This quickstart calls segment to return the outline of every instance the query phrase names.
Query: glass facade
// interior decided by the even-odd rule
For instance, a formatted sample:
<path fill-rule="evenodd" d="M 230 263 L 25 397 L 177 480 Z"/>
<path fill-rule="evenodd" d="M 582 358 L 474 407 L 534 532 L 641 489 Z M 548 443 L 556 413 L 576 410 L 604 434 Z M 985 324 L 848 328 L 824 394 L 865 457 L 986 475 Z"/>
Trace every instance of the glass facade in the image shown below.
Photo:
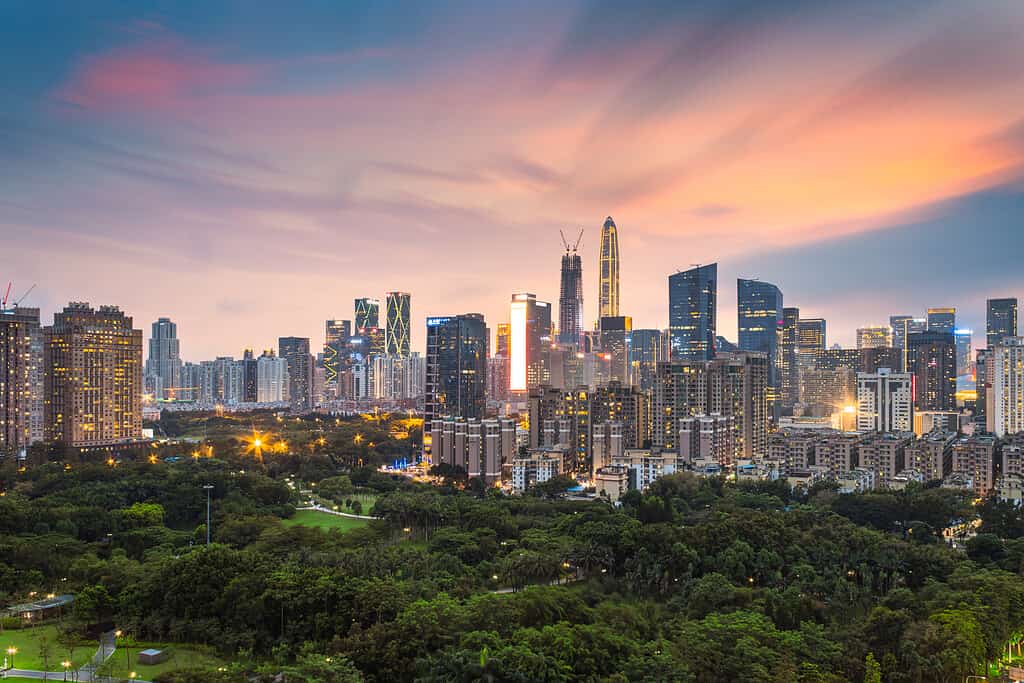
<path fill-rule="evenodd" d="M 715 354 L 717 287 L 717 263 L 679 272 L 669 276 L 669 316 L 672 360 L 687 361 L 710 360 Z"/>

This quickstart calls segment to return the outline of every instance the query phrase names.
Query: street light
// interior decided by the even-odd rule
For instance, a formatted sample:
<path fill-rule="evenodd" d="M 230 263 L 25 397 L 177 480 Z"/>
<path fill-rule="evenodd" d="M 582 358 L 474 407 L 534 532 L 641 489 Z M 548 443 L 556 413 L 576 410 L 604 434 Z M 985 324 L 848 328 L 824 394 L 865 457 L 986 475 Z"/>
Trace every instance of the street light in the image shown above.
<path fill-rule="evenodd" d="M 214 486 L 207 484 L 201 487 L 206 490 L 207 494 L 206 537 L 206 545 L 209 546 L 211 541 L 211 493 L 210 493 Z"/>
<path fill-rule="evenodd" d="M 68 671 L 71 665 L 71 661 L 65 660 L 61 662 L 61 664 L 64 670 L 64 681 L 67 681 Z"/>
<path fill-rule="evenodd" d="M 14 658 L 18 651 L 17 647 L 9 646 L 6 651 L 10 658 L 10 668 L 14 670 Z"/>

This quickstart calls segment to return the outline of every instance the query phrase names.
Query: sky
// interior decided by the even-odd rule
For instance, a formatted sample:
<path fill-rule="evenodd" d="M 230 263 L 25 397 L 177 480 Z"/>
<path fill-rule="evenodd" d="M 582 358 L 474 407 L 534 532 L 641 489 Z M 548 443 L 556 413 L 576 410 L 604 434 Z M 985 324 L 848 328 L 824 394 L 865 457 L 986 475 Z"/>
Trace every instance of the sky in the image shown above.
<path fill-rule="evenodd" d="M 413 350 L 423 350 L 425 317 L 480 311 L 491 326 L 507 321 L 510 295 L 523 290 L 557 303 L 562 231 L 583 234 L 585 321 L 596 317 L 599 229 L 608 214 L 620 228 L 622 310 L 639 327 L 667 327 L 667 276 L 694 263 L 719 262 L 719 333 L 735 340 L 735 277 L 756 277 L 779 285 L 786 305 L 829 321 L 829 343 L 853 344 L 856 327 L 935 306 L 958 306 L 959 322 L 983 338 L 985 298 L 1024 295 L 1024 7 L 1018 0 L 839 2 L 829 0 L 614 2 L 140 2 L 9 0 L 0 5 L 0 275 L 17 295 L 38 284 L 21 305 L 42 307 L 45 321 L 70 300 L 120 305 L 144 331 L 160 315 L 176 320 L 184 359 L 197 360 L 275 346 L 278 336 L 308 336 L 319 346 L 327 318 L 352 318 L 353 299 L 394 290 L 412 293 Z"/>

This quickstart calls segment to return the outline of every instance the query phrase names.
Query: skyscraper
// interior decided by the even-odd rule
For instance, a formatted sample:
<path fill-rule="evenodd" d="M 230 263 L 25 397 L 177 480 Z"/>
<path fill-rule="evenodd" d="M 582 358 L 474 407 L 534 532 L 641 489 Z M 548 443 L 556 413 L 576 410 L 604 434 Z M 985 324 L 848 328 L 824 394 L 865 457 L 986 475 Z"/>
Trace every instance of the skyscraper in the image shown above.
<path fill-rule="evenodd" d="M 601 352 L 607 356 L 610 363 L 610 379 L 628 387 L 631 383 L 629 348 L 632 330 L 632 318 L 628 316 L 600 317 L 599 324 Z"/>
<path fill-rule="evenodd" d="M 0 307 L 0 453 L 20 451 L 41 438 L 43 395 L 42 331 L 40 326 L 39 309 L 14 307 L 9 309 Z"/>
<path fill-rule="evenodd" d="M 549 303 L 536 300 L 536 295 L 529 293 L 518 293 L 513 295 L 510 307 L 510 360 L 510 391 L 525 391 L 534 386 L 548 382 L 550 378 L 548 359 L 551 343 L 551 307 Z"/>
<path fill-rule="evenodd" d="M 559 299 L 559 341 L 564 344 L 571 344 L 580 347 L 583 328 L 583 299 L 582 276 L 582 261 L 577 252 L 578 242 L 572 246 L 565 242 L 566 250 L 561 259 L 560 298 Z"/>
<path fill-rule="evenodd" d="M 482 315 L 473 313 L 464 315 L 432 317 L 427 319 L 426 394 L 424 417 L 424 433 L 430 432 L 434 421 L 446 417 L 481 418 L 485 416 L 487 380 L 488 331 Z"/>
<path fill-rule="evenodd" d="M 410 326 L 411 321 L 410 314 L 410 294 L 403 292 L 387 292 L 386 297 L 386 354 L 406 357 L 410 355 L 411 349 Z"/>
<path fill-rule="evenodd" d="M 264 351 L 262 355 L 257 359 L 257 403 L 281 403 L 289 400 L 289 376 L 287 359 L 276 356 L 273 350 L 269 349 Z"/>
<path fill-rule="evenodd" d="M 669 326 L 671 338 L 671 358 L 675 361 L 698 361 L 712 359 L 715 353 L 717 288 L 717 263 L 679 272 L 669 276 Z"/>
<path fill-rule="evenodd" d="M 86 303 L 72 302 L 54 317 L 53 325 L 45 329 L 45 416 L 46 438 L 76 447 L 110 445 L 142 437 L 141 401 L 142 397 L 142 330 L 132 329 L 132 319 L 114 306 L 102 306 L 96 311 Z"/>
<path fill-rule="evenodd" d="M 991 371 L 989 377 L 992 395 L 990 399 L 991 410 L 988 416 L 988 429 L 999 437 L 1016 434 L 1024 431 L 1024 337 L 1004 337 L 996 346 L 989 350 L 991 358 L 988 362 Z"/>
<path fill-rule="evenodd" d="M 620 300 L 619 288 L 620 284 L 619 263 L 619 249 L 617 233 L 617 228 L 612 218 L 608 216 L 602 226 L 599 261 L 599 317 L 613 317 L 619 315 Z"/>
<path fill-rule="evenodd" d="M 952 333 L 956 328 L 956 307 L 942 307 L 940 308 L 929 308 L 927 312 L 927 330 L 931 332 L 947 332 Z"/>
<path fill-rule="evenodd" d="M 309 338 L 292 337 L 280 337 L 278 355 L 287 362 L 289 380 L 288 393 L 291 406 L 293 412 L 304 412 L 313 409 L 312 395 L 313 375 L 313 365 L 310 353 L 310 343 Z"/>
<path fill-rule="evenodd" d="M 325 338 L 323 364 L 325 375 L 325 392 L 332 397 L 337 397 L 339 388 L 339 375 L 343 358 L 344 346 L 351 336 L 351 320 L 326 320 L 325 325 Z"/>
<path fill-rule="evenodd" d="M 957 376 L 962 377 L 969 381 L 968 376 L 973 374 L 973 359 L 972 346 L 973 330 L 962 328 L 954 330 L 954 339 L 956 348 Z"/>
<path fill-rule="evenodd" d="M 243 353 L 243 359 L 239 362 L 241 369 L 243 387 L 241 401 L 247 403 L 254 403 L 258 401 L 259 378 L 259 372 L 258 359 L 255 357 L 252 349 L 245 349 Z"/>
<path fill-rule="evenodd" d="M 869 326 L 861 327 L 856 330 L 856 344 L 858 349 L 883 348 L 892 347 L 892 327 L 875 325 L 876 326 Z"/>
<path fill-rule="evenodd" d="M 986 327 L 988 348 L 992 349 L 1005 337 L 1017 335 L 1018 327 L 1018 302 L 1016 298 L 987 299 L 987 322 Z"/>
<path fill-rule="evenodd" d="M 148 358 L 145 369 L 145 374 L 156 379 L 156 385 L 160 391 L 154 398 L 174 400 L 178 389 L 181 384 L 181 374 L 182 362 L 180 356 L 180 347 L 176 332 L 176 324 L 166 317 L 162 317 L 152 324 Z"/>
<path fill-rule="evenodd" d="M 777 286 L 770 283 L 749 279 L 737 279 L 738 348 L 743 351 L 756 351 L 766 354 L 768 361 L 768 401 L 773 410 L 777 407 L 781 388 L 779 365 L 779 343 L 781 330 L 783 323 L 783 295 Z"/>
<path fill-rule="evenodd" d="M 669 361 L 669 347 L 668 336 L 665 331 L 656 329 L 633 329 L 630 335 L 629 351 L 632 376 L 632 383 L 644 392 L 651 392 L 655 385 L 658 363 Z"/>
<path fill-rule="evenodd" d="M 366 297 L 354 299 L 354 312 L 355 334 L 363 334 L 363 331 L 368 328 L 379 328 L 379 300 Z"/>
<path fill-rule="evenodd" d="M 907 371 L 914 374 L 915 410 L 922 411 L 950 411 L 956 408 L 956 352 L 953 333 L 928 331 L 909 335 L 907 339 Z"/>
<path fill-rule="evenodd" d="M 813 318 L 809 319 L 799 319 L 797 323 L 797 353 L 812 353 L 826 348 L 827 341 L 826 330 L 826 320 L 819 318 Z"/>
<path fill-rule="evenodd" d="M 782 328 L 780 340 L 779 369 L 781 384 L 781 405 L 788 408 L 794 406 L 799 400 L 799 365 L 797 359 L 799 309 L 794 307 L 783 308 L 782 321 Z"/>

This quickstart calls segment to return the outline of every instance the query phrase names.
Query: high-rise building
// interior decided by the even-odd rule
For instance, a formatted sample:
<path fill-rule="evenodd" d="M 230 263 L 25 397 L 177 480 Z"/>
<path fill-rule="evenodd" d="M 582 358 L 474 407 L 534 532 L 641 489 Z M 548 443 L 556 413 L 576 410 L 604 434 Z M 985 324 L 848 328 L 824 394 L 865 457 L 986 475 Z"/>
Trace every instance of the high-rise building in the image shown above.
<path fill-rule="evenodd" d="M 633 329 L 630 335 L 629 350 L 632 383 L 644 392 L 651 392 L 655 385 L 658 363 L 669 361 L 669 346 L 668 335 L 665 331 L 656 329 Z"/>
<path fill-rule="evenodd" d="M 364 329 L 371 328 L 379 328 L 379 300 L 367 297 L 354 299 L 354 312 L 355 334 L 362 334 Z"/>
<path fill-rule="evenodd" d="M 946 332 L 953 333 L 956 328 L 956 307 L 941 307 L 939 308 L 929 308 L 927 312 L 927 331 L 932 332 Z"/>
<path fill-rule="evenodd" d="M 738 349 L 744 351 L 754 351 L 764 353 L 768 360 L 768 402 L 773 414 L 780 408 L 781 380 L 779 370 L 779 345 L 783 322 L 783 295 L 777 286 L 759 280 L 737 279 Z"/>
<path fill-rule="evenodd" d="M 649 397 L 637 388 L 616 381 L 612 381 L 591 391 L 586 409 L 592 427 L 603 423 L 612 422 L 620 425 L 623 448 L 642 448 L 650 438 L 649 429 Z"/>
<path fill-rule="evenodd" d="M 819 318 L 810 318 L 808 319 L 798 319 L 797 324 L 797 353 L 811 353 L 820 350 L 826 349 L 827 338 L 826 333 L 826 320 Z"/>
<path fill-rule="evenodd" d="M 979 349 L 976 354 L 976 396 L 974 418 L 974 424 L 983 429 L 989 428 L 987 415 L 991 412 L 989 406 L 989 395 L 991 391 L 991 382 L 990 371 L 993 353 L 993 349 Z"/>
<path fill-rule="evenodd" d="M 619 315 L 620 301 L 619 288 L 620 284 L 619 261 L 619 249 L 617 233 L 617 228 L 612 218 L 608 216 L 602 226 L 599 262 L 599 317 L 614 317 Z"/>
<path fill-rule="evenodd" d="M 239 362 L 241 369 L 243 386 L 242 393 L 242 402 L 249 403 L 256 403 L 258 400 L 259 376 L 258 369 L 258 361 L 255 357 L 252 349 L 245 349 L 243 353 L 243 359 Z"/>
<path fill-rule="evenodd" d="M 913 430 L 913 376 L 908 373 L 895 373 L 886 367 L 875 373 L 859 373 L 857 377 L 857 429 L 861 431 L 894 432 L 907 432 Z"/>
<path fill-rule="evenodd" d="M 678 272 L 669 277 L 669 324 L 671 339 L 671 357 L 673 361 L 706 361 L 715 357 L 717 287 L 717 263 Z"/>
<path fill-rule="evenodd" d="M 310 352 L 310 338 L 290 337 L 281 337 L 279 340 L 278 355 L 287 361 L 289 381 L 288 392 L 292 412 L 304 412 L 313 409 L 312 395 L 313 381 L 313 364 Z"/>
<path fill-rule="evenodd" d="M 914 316 L 903 314 L 889 316 L 889 324 L 892 334 L 892 347 L 901 349 L 905 348 L 905 344 L 907 331 L 907 321 L 914 320 Z"/>
<path fill-rule="evenodd" d="M 289 372 L 287 359 L 279 357 L 274 353 L 273 349 L 265 350 L 256 361 L 257 367 L 257 395 L 256 402 L 261 403 L 281 403 L 289 401 Z"/>
<path fill-rule="evenodd" d="M 487 361 L 489 336 L 483 315 L 472 313 L 463 315 L 431 317 L 427 319 L 426 392 L 424 419 L 424 433 L 430 431 L 433 421 L 444 417 L 479 418 L 485 417 L 487 378 Z"/>
<path fill-rule="evenodd" d="M 351 330 L 351 320 L 327 320 L 325 324 L 325 339 L 323 360 L 325 392 L 328 396 L 337 397 L 339 384 L 339 374 L 343 360 L 344 346 L 352 335 Z"/>
<path fill-rule="evenodd" d="M 495 351 L 494 355 L 510 358 L 511 342 L 511 325 L 508 323 L 499 323 L 496 328 L 495 347 Z"/>
<path fill-rule="evenodd" d="M 75 447 L 103 446 L 140 438 L 142 434 L 142 330 L 132 329 L 132 319 L 114 306 L 102 306 L 95 310 L 86 303 L 72 302 L 54 317 L 53 325 L 45 329 L 45 418 L 46 438 Z"/>
<path fill-rule="evenodd" d="M 566 250 L 561 259 L 558 338 L 560 343 L 580 346 L 583 327 L 583 299 L 582 276 L 582 261 L 576 250 L 578 244 L 571 246 L 566 242 Z"/>
<path fill-rule="evenodd" d="M 768 358 L 763 354 L 754 352 L 737 352 L 722 355 L 710 361 L 664 363 L 659 366 L 652 407 L 652 445 L 670 449 L 677 449 L 678 419 L 698 415 L 730 415 L 735 416 L 737 456 L 744 458 L 765 457 L 769 419 L 767 397 Z"/>
<path fill-rule="evenodd" d="M 1018 328 L 1018 300 L 1014 298 L 987 299 L 987 318 L 986 327 L 988 348 L 994 348 L 1003 338 L 1017 336 Z"/>
<path fill-rule="evenodd" d="M 386 325 L 386 351 L 387 355 L 409 356 L 411 351 L 410 294 L 403 292 L 387 292 L 386 297 L 387 316 Z"/>
<path fill-rule="evenodd" d="M 799 366 L 797 358 L 799 309 L 794 307 L 783 308 L 778 367 L 780 376 L 781 392 L 781 405 L 786 408 L 790 408 L 799 402 Z"/>
<path fill-rule="evenodd" d="M 973 375 L 973 359 L 972 346 L 973 330 L 963 328 L 959 328 L 954 331 L 954 339 L 956 348 L 957 368 L 957 373 L 958 377 L 965 376 Z"/>
<path fill-rule="evenodd" d="M 956 350 L 952 332 L 941 332 L 929 331 L 909 335 L 907 339 L 907 365 L 906 370 L 914 375 L 915 411 L 945 411 L 954 410 L 956 405 Z"/>
<path fill-rule="evenodd" d="M 610 363 L 610 375 L 611 379 L 627 386 L 631 384 L 631 377 L 629 357 L 629 347 L 632 330 L 632 318 L 628 316 L 617 316 L 613 317 L 603 317 L 599 320 L 601 352 L 605 354 Z"/>
<path fill-rule="evenodd" d="M 43 439 L 43 378 L 42 333 L 38 308 L 0 308 L 0 453 L 21 451 L 34 442 Z"/>
<path fill-rule="evenodd" d="M 518 293 L 513 295 L 510 308 L 510 361 L 510 390 L 520 392 L 525 391 L 534 386 L 547 383 L 550 378 L 550 368 L 548 362 L 552 331 L 551 318 L 551 307 L 549 303 L 536 300 L 536 295 L 529 293 Z"/>
<path fill-rule="evenodd" d="M 892 347 L 892 329 L 888 326 L 866 326 L 856 329 L 856 344 L 858 349 L 881 348 Z"/>
<path fill-rule="evenodd" d="M 180 346 L 176 331 L 176 324 L 166 317 L 162 317 L 152 324 L 148 358 L 145 367 L 145 375 L 154 378 L 157 390 L 154 397 L 159 400 L 174 400 L 181 382 L 181 374 L 182 362 L 180 356 Z"/>
<path fill-rule="evenodd" d="M 1024 337 L 1005 337 L 993 348 L 988 350 L 992 357 L 988 362 L 991 369 L 989 380 L 992 395 L 990 400 L 991 410 L 988 416 L 989 425 L 988 430 L 1000 438 L 1024 432 Z"/>

